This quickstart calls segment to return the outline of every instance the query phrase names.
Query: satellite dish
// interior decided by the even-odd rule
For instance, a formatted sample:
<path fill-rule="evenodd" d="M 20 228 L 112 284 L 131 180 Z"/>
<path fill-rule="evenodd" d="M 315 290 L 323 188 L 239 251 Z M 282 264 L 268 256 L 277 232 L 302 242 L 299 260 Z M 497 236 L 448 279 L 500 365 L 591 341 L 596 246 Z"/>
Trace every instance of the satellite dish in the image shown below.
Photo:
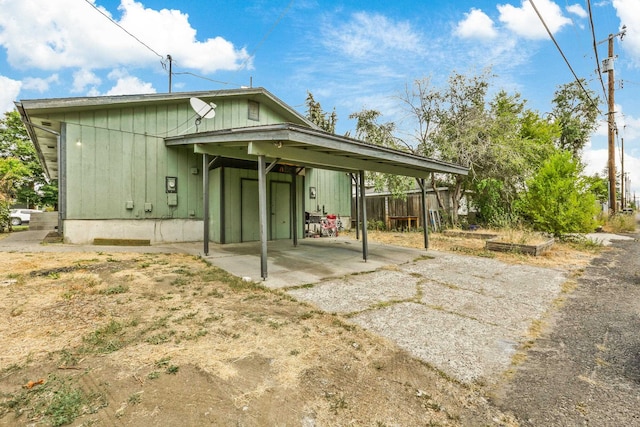
<path fill-rule="evenodd" d="M 190 100 L 190 104 L 192 108 L 198 116 L 198 118 L 196 121 L 199 125 L 200 120 L 204 118 L 205 119 L 209 119 L 215 117 L 215 111 L 216 105 L 212 102 L 208 103 L 196 97 L 192 97 Z"/>

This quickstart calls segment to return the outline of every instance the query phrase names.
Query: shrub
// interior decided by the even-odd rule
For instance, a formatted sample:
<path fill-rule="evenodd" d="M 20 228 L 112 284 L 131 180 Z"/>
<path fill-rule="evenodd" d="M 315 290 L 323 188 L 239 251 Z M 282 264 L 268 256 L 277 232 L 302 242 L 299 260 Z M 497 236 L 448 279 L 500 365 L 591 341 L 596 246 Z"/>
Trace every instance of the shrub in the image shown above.
<path fill-rule="evenodd" d="M 547 232 L 559 237 L 566 233 L 581 233 L 594 231 L 596 224 L 595 217 L 597 213 L 596 201 L 593 193 L 589 191 L 585 182 L 580 176 L 581 165 L 568 151 L 560 151 L 545 161 L 539 171 L 527 183 L 527 191 L 520 203 L 520 208 L 524 217 L 530 220 L 536 230 Z"/>

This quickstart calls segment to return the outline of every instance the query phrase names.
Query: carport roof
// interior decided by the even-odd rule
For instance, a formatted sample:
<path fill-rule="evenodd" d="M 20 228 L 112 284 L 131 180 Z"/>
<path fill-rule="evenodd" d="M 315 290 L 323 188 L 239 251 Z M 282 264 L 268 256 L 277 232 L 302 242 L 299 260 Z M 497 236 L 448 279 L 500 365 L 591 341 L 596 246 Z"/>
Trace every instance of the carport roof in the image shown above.
<path fill-rule="evenodd" d="M 462 166 L 432 159 L 406 152 L 375 145 L 351 138 L 337 135 L 293 123 L 275 124 L 246 127 L 212 131 L 165 138 L 166 146 L 193 145 L 195 152 L 230 158 L 256 161 L 259 155 L 264 155 L 267 160 L 279 163 L 349 172 L 366 171 L 387 173 L 418 178 L 426 178 L 431 172 L 467 175 L 469 170 Z"/>

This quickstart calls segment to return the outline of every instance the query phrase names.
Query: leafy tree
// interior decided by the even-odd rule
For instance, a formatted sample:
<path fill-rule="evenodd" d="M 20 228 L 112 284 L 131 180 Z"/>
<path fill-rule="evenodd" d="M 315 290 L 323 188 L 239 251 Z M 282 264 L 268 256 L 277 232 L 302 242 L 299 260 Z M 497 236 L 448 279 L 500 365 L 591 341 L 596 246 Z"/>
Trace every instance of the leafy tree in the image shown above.
<path fill-rule="evenodd" d="M 477 209 L 479 222 L 495 227 L 501 227 L 509 224 L 513 222 L 510 203 L 504 200 L 504 182 L 494 178 L 486 178 L 476 182 L 472 199 L 472 205 Z"/>
<path fill-rule="evenodd" d="M 608 199 L 608 179 L 600 176 L 597 173 L 591 176 L 587 176 L 583 177 L 584 180 L 590 192 L 594 194 L 597 200 L 601 202 L 606 202 Z"/>
<path fill-rule="evenodd" d="M 307 118 L 313 123 L 317 125 L 326 132 L 335 133 L 335 128 L 337 120 L 337 116 L 335 110 L 330 114 L 329 114 L 323 110 L 319 102 L 316 102 L 311 92 L 307 92 L 307 97 L 305 103 L 307 107 Z"/>
<path fill-rule="evenodd" d="M 357 120 L 356 125 L 356 138 L 371 144 L 399 150 L 406 150 L 407 149 L 401 140 L 394 136 L 395 127 L 395 123 L 378 123 L 378 118 L 382 115 L 378 111 L 365 109 L 360 112 L 351 114 L 348 118 Z M 372 182 L 376 191 L 389 190 L 394 198 L 401 198 L 406 197 L 406 192 L 412 188 L 413 180 L 409 177 L 400 176 L 392 174 L 374 173 L 367 172 L 366 180 Z"/>
<path fill-rule="evenodd" d="M 476 192 L 477 200 L 471 203 L 481 210 L 482 221 L 496 225 L 515 220 L 513 203 L 526 187 L 526 182 L 549 156 L 556 150 L 555 145 L 560 135 L 560 126 L 540 117 L 538 113 L 527 108 L 519 93 L 509 94 L 501 89 L 492 99 L 487 100 L 491 76 L 488 70 L 479 75 L 469 77 L 454 73 L 449 79 L 447 87 L 440 89 L 432 87 L 429 79 L 417 80 L 412 90 L 407 89 L 403 100 L 416 124 L 415 140 L 420 154 L 469 167 L 469 176 L 444 176 L 437 182 L 436 176 L 432 177 L 432 187 L 443 184 L 450 186 L 453 202 L 454 220 L 462 196 L 469 190 Z M 444 209 L 443 201 L 439 200 L 440 208 Z"/>
<path fill-rule="evenodd" d="M 4 119 L 0 119 L 0 159 L 16 159 L 25 167 L 20 169 L 19 175 L 11 177 L 11 182 L 13 187 L 11 192 L 12 196 L 17 202 L 21 202 L 29 205 L 36 205 L 45 204 L 42 199 L 41 188 L 46 185 L 52 185 L 47 183 L 43 170 L 34 147 L 29 138 L 23 124 L 17 111 L 5 112 Z M 55 205 L 57 201 L 57 195 L 54 201 L 50 196 L 47 204 Z"/>
<path fill-rule="evenodd" d="M 10 208 L 15 198 L 15 193 L 18 182 L 29 172 L 26 166 L 17 158 L 13 157 L 7 158 L 0 158 L 0 226 L 7 225 L 11 229 L 9 218 Z"/>
<path fill-rule="evenodd" d="M 522 212 L 532 223 L 535 229 L 553 234 L 555 236 L 560 236 L 567 233 L 582 232 L 590 232 L 595 228 L 596 222 L 594 218 L 597 213 L 596 200 L 594 194 L 590 192 L 586 181 L 580 177 L 581 166 L 578 160 L 568 151 L 560 151 L 548 158 L 533 178 L 528 181 L 528 189 L 522 200 L 520 207 Z"/>
<path fill-rule="evenodd" d="M 594 92 L 586 87 L 586 82 L 583 78 L 579 83 L 575 81 L 560 86 L 556 92 L 553 101 L 554 106 L 551 113 L 552 116 L 561 129 L 561 133 L 558 143 L 558 148 L 570 151 L 577 159 L 597 125 L 597 120 L 599 113 L 598 105 L 600 101 Z"/>

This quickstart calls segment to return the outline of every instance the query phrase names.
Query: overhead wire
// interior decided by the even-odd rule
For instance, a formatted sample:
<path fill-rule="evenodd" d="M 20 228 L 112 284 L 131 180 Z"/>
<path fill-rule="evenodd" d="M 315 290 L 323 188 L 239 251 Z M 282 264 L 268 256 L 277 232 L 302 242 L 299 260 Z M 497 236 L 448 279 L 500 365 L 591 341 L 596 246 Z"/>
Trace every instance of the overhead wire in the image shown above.
<path fill-rule="evenodd" d="M 93 3 L 89 0 L 83 0 L 88 4 L 115 25 L 123 31 L 130 36 L 147 49 L 159 57 L 163 60 L 165 56 L 161 55 L 147 44 L 123 27 L 107 14 L 101 10 Z"/>
<path fill-rule="evenodd" d="M 144 47 L 161 59 L 161 64 L 164 70 L 174 75 L 187 75 L 212 82 L 224 85 L 234 85 L 242 88 L 243 85 L 231 82 L 225 82 L 213 79 L 188 71 L 176 72 L 168 70 L 166 64 L 166 60 L 170 60 L 168 54 L 166 58 L 151 47 L 146 43 L 122 26 L 106 13 L 89 0 L 83 0 L 112 23 L 131 37 Z M 235 71 L 238 71 L 246 66 L 248 62 L 256 53 L 282 20 L 287 13 L 291 8 L 295 0 L 290 0 L 287 6 L 278 17 L 274 23 L 269 29 L 258 43 L 254 49 L 240 65 Z M 179 128 L 187 123 L 185 121 L 184 123 L 175 128 L 174 130 Z"/>
<path fill-rule="evenodd" d="M 254 49 L 242 63 L 239 68 L 244 67 L 247 63 L 256 53 L 262 45 L 275 29 L 279 24 L 292 6 L 295 0 L 290 0 L 287 6 L 279 16 L 274 23 L 258 43 Z"/>
<path fill-rule="evenodd" d="M 608 96 L 602 76 L 599 57 L 598 53 L 597 44 L 595 33 L 595 28 L 593 19 L 593 15 L 590 0 L 586 0 L 587 2 L 588 13 L 591 32 L 594 52 L 597 69 L 597 75 L 602 87 L 604 98 L 606 103 L 608 103 Z"/>
<path fill-rule="evenodd" d="M 552 33 L 548 27 L 544 19 L 537 8 L 533 0 L 529 0 L 529 1 L 548 34 L 551 39 L 567 65 L 574 77 L 576 81 L 589 100 L 592 106 L 594 106 L 599 113 L 602 114 L 601 110 L 596 103 L 595 103 L 577 75 Z"/>

